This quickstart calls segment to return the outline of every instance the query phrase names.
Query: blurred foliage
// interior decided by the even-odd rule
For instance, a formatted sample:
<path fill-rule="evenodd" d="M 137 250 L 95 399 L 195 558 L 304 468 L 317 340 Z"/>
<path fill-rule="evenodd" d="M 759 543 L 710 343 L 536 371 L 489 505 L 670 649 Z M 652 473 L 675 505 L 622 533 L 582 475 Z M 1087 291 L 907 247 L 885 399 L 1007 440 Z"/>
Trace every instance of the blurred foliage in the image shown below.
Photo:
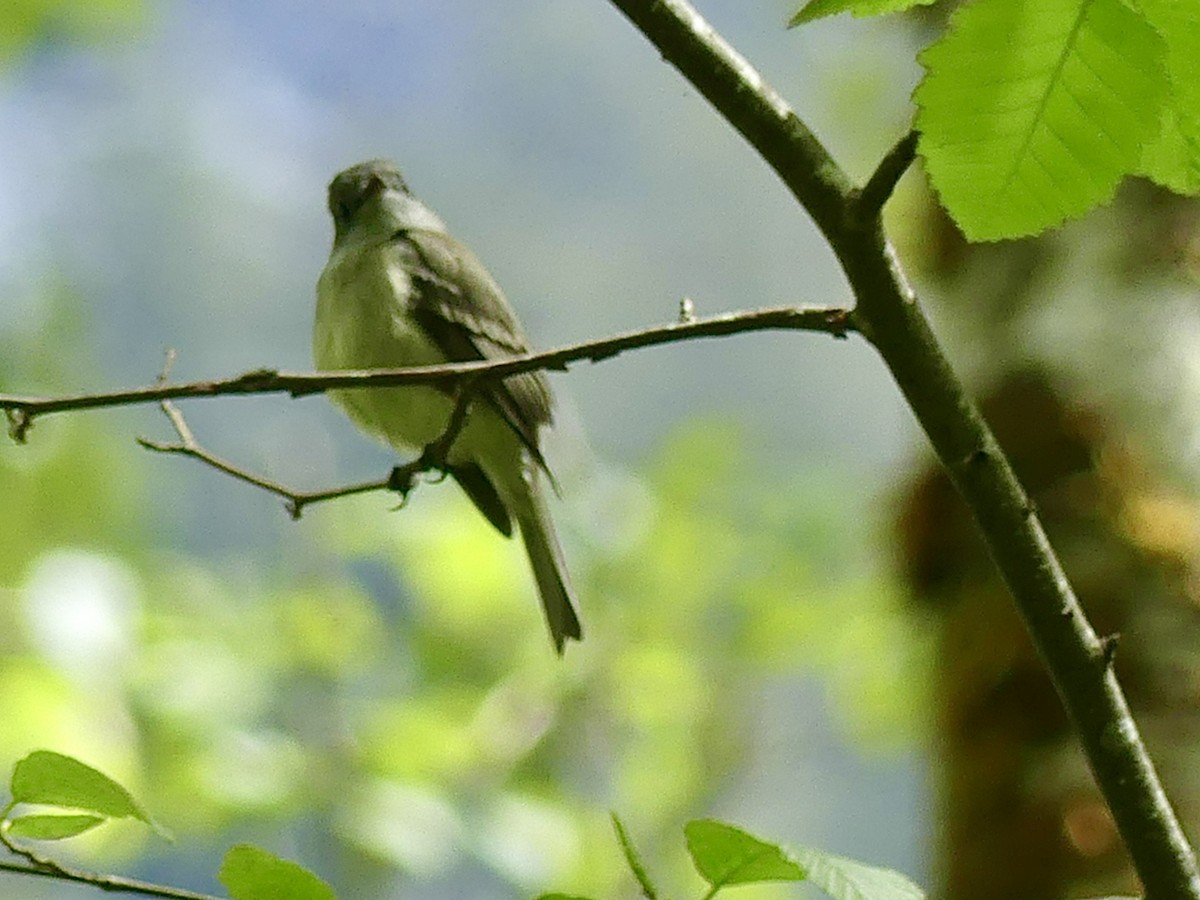
<path fill-rule="evenodd" d="M 703 897 L 710 898 L 726 887 L 773 882 L 811 882 L 823 888 L 833 900 L 922 900 L 924 893 L 901 874 L 807 848 L 793 855 L 780 846 L 767 842 L 725 822 L 694 819 L 684 827 L 687 850 L 696 869 L 709 887 Z M 99 771 L 69 756 L 41 749 L 17 762 L 10 780 L 12 799 L 0 812 L 0 842 L 11 854 L 39 864 L 26 842 L 53 842 L 73 838 L 117 819 L 136 819 L 151 827 L 157 827 L 127 789 Z M 217 876 L 235 900 L 261 900 L 283 896 L 295 900 L 335 900 L 331 886 L 303 867 L 249 844 L 238 844 L 226 853 Z M 615 814 L 611 817 L 625 859 L 645 898 L 660 896 L 624 825 Z M 115 886 L 106 875 L 55 866 L 59 877 L 92 885 L 104 891 Z M 135 892 L 159 896 L 176 893 L 168 887 L 142 883 Z M 572 900 L 566 894 L 543 894 L 539 900 Z M 131 884 L 125 883 L 116 889 L 133 892 Z"/>
<path fill-rule="evenodd" d="M 741 769 L 765 709 L 757 697 L 761 683 L 821 671 L 851 732 L 877 740 L 905 736 L 922 682 L 910 628 L 893 609 L 893 591 L 868 552 L 870 524 L 843 506 L 847 476 L 831 470 L 798 474 L 784 484 L 765 483 L 745 438 L 725 421 L 702 421 L 669 437 L 638 478 L 608 471 L 574 491 L 572 567 L 583 596 L 587 640 L 560 662 L 550 651 L 520 547 L 501 540 L 454 490 L 426 487 L 400 516 L 388 515 L 390 500 L 364 498 L 310 514 L 282 560 L 260 553 L 236 562 L 183 555 L 154 527 L 173 498 L 145 489 L 149 460 L 104 412 L 39 419 L 26 446 L 0 446 L 0 747 L 0 768 L 43 746 L 88 759 L 134 789 L 154 816 L 180 835 L 179 847 L 165 849 L 144 832 L 112 826 L 75 841 L 94 861 L 223 851 L 231 832 L 265 845 L 284 843 L 319 872 L 333 869 L 344 895 L 362 896 L 398 869 L 432 879 L 469 859 L 527 892 L 552 884 L 612 897 L 629 886 L 605 811 L 619 808 L 670 877 L 697 882 L 678 839 L 679 823 L 702 811 Z M 70 287 L 48 280 L 37 314 L 0 333 L 0 390 L 66 391 L 89 383 L 88 324 Z M 96 40 L 132 32 L 147 10 L 139 0 L 22 0 L 0 7 L 0 60 L 12 63 L 46 40 Z"/>
<path fill-rule="evenodd" d="M 108 39 L 127 36 L 143 23 L 149 11 L 145 0 L 6 0 L 0 7 L 0 65 L 16 61 L 40 42 L 63 41 L 80 41 L 95 45 Z"/>
<path fill-rule="evenodd" d="M 606 812 L 620 809 L 665 878 L 701 886 L 678 839 L 680 823 L 704 811 L 743 768 L 763 717 L 780 714 L 759 698 L 765 682 L 822 675 L 851 734 L 880 744 L 908 737 L 923 684 L 919 640 L 895 608 L 893 588 L 870 550 L 874 520 L 844 506 L 849 476 L 836 470 L 807 472 L 770 484 L 747 439 L 726 421 L 701 421 L 668 437 L 638 476 L 601 470 L 570 491 L 560 519 L 583 602 L 587 639 L 561 662 L 552 654 L 519 545 L 501 540 L 453 489 L 426 486 L 400 515 L 388 515 L 392 499 L 363 498 L 308 515 L 279 558 L 258 547 L 235 561 L 182 554 L 161 524 L 172 487 L 148 491 L 149 460 L 104 412 L 39 419 L 24 446 L 0 444 L 0 769 L 44 746 L 85 759 L 132 788 L 152 815 L 180 836 L 175 847 L 119 823 L 75 839 L 78 853 L 103 868 L 204 855 L 203 873 L 234 839 L 280 848 L 335 882 L 345 897 L 385 893 L 397 870 L 413 878 L 449 878 L 454 866 L 484 868 L 523 894 L 551 885 L 608 897 L 632 890 Z M 0 390 L 63 392 L 93 382 L 87 323 L 69 286 L 49 282 L 34 317 L 0 332 Z M 138 0 L 21 0 L 0 6 L 0 62 L 15 64 L 42 42 L 103 39 L 132 33 L 149 8 Z M 751 887 L 742 897 L 779 896 L 777 888 Z"/>
<path fill-rule="evenodd" d="M 873 737 L 905 735 L 923 682 L 910 625 L 893 609 L 893 591 L 868 550 L 870 525 L 842 505 L 844 479 L 829 471 L 767 484 L 743 435 L 725 422 L 701 421 L 670 436 L 638 477 L 606 472 L 568 493 L 580 506 L 562 511 L 571 560 L 583 601 L 587 639 L 560 661 L 550 649 L 520 547 L 500 539 L 456 491 L 426 485 L 401 514 L 388 514 L 393 500 L 370 496 L 309 514 L 282 560 L 259 554 L 237 564 L 183 556 L 140 523 L 170 497 L 138 490 L 148 458 L 96 414 L 38 421 L 27 446 L 0 449 L 4 569 L 0 569 L 2 766 L 41 746 L 77 755 L 115 774 L 188 846 L 218 845 L 231 832 L 269 847 L 286 838 L 289 853 L 357 897 L 397 870 L 435 878 L 470 859 L 527 893 L 551 885 L 611 897 L 630 887 L 605 812 L 618 808 L 669 877 L 696 881 L 677 838 L 680 823 L 701 812 L 742 768 L 765 709 L 756 698 L 763 682 L 824 671 L 852 731 Z M 71 380 L 86 384 L 81 329 L 64 313 L 33 334 L 0 334 L 1 389 L 54 384 L 56 361 L 71 360 Z M 77 839 L 92 854 L 170 853 L 130 830 Z"/>

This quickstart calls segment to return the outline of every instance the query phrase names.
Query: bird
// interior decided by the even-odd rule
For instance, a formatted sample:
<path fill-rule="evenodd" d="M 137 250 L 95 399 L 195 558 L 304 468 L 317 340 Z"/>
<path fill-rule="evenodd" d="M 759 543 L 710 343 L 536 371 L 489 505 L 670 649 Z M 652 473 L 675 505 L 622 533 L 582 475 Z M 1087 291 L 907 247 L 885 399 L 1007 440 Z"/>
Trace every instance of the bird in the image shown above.
<path fill-rule="evenodd" d="M 448 232 L 441 218 L 412 194 L 398 167 L 389 160 L 376 159 L 354 165 L 335 175 L 328 187 L 328 207 L 335 227 L 331 253 L 318 281 L 313 337 L 313 359 L 319 371 L 391 368 L 510 358 L 530 353 L 529 343 L 502 290 L 476 255 Z M 478 383 L 471 392 L 465 418 L 440 464 L 490 523 L 506 537 L 520 530 L 555 650 L 561 657 L 566 641 L 583 639 L 575 595 L 546 501 L 546 489 L 554 481 L 541 449 L 541 433 L 552 424 L 552 396 L 544 373 L 530 372 Z M 330 397 L 360 429 L 402 453 L 425 448 L 445 434 L 458 402 L 453 386 L 416 386 L 330 390 Z"/>

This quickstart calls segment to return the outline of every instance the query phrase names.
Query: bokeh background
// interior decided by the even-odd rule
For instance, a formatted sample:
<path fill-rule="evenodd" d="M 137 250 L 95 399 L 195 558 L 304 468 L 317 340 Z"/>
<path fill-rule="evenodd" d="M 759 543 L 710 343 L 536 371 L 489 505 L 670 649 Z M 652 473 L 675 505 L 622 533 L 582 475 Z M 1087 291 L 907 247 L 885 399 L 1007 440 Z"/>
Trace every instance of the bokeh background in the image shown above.
<path fill-rule="evenodd" d="M 560 421 L 548 453 L 564 487 L 555 514 L 582 600 L 587 640 L 558 661 L 551 652 L 519 547 L 500 540 L 450 485 L 423 486 L 401 512 L 383 495 L 312 508 L 292 523 L 277 500 L 188 461 L 140 450 L 133 437 L 171 438 L 169 424 L 153 406 L 39 419 L 24 446 L 0 444 L 0 770 L 39 746 L 74 754 L 129 784 L 177 842 L 121 825 L 53 851 L 94 866 L 210 892 L 223 850 L 245 840 L 302 862 L 348 897 L 509 898 L 550 890 L 634 897 L 607 816 L 617 811 L 673 896 L 700 895 L 683 855 L 683 822 L 712 814 L 784 843 L 819 847 L 932 880 L 929 665 L 934 631 L 927 608 L 906 609 L 896 525 L 924 446 L 886 372 L 863 342 L 800 334 L 758 334 L 638 352 L 552 376 Z M 700 314 L 780 304 L 844 305 L 849 293 L 829 251 L 772 174 L 610 5 L 592 0 L 458 1 L 28 0 L 0 11 L 0 391 L 72 392 L 152 382 L 172 348 L 176 379 L 231 375 L 265 366 L 307 371 L 314 284 L 331 241 L 323 193 L 332 173 L 365 157 L 392 156 L 412 186 L 488 264 L 541 348 L 672 320 L 686 296 Z M 834 20 L 787 32 L 788 4 L 708 0 L 701 10 L 790 100 L 857 178 L 909 127 L 916 49 L 935 32 L 933 22 Z M 236 462 L 303 489 L 381 476 L 394 463 L 319 398 L 258 397 L 187 402 L 182 409 L 203 444 Z M 1001 290 L 994 261 L 947 276 L 966 253 L 909 178 L 893 212 L 904 255 L 948 296 Z M 997 338 L 1011 309 L 964 328 L 962 303 L 938 308 L 956 358 L 982 383 L 1002 350 L 1019 360 L 1055 357 L 1060 346 Z M 0 889 L 31 898 L 91 896 L 89 891 L 0 875 Z M 746 898 L 796 896 L 795 887 L 740 888 Z"/>

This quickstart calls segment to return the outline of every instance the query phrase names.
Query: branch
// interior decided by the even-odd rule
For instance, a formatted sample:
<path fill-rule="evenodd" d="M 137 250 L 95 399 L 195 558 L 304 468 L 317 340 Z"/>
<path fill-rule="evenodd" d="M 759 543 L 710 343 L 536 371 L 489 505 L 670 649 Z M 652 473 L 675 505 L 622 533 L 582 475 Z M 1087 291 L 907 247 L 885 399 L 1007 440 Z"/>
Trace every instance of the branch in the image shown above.
<path fill-rule="evenodd" d="M 46 866 L 36 864 L 27 866 L 22 864 L 0 861 L 0 871 L 24 875 L 51 878 L 58 880 L 86 884 L 106 892 L 118 892 L 179 900 L 222 900 L 215 896 L 118 876 L 106 875 L 68 868 L 52 863 Z"/>
<path fill-rule="evenodd" d="M 387 488 L 390 484 L 387 479 L 360 483 L 328 490 L 311 492 L 297 491 L 279 483 L 253 473 L 215 455 L 199 444 L 179 409 L 169 401 L 161 401 L 160 406 L 177 433 L 179 441 L 174 443 L 162 442 L 143 437 L 137 438 L 137 442 L 146 449 L 162 453 L 183 455 L 195 459 L 236 479 L 260 488 L 283 498 L 287 509 L 293 519 L 299 519 L 305 506 L 319 502 Z"/>
<path fill-rule="evenodd" d="M 195 459 L 234 478 L 280 496 L 286 500 L 286 507 L 293 520 L 300 519 L 304 505 L 370 491 L 386 489 L 390 484 L 389 479 L 356 484 L 318 492 L 300 492 L 253 473 L 219 457 L 199 444 L 181 411 L 170 400 L 164 400 L 158 405 L 171 423 L 179 439 L 176 443 L 161 442 L 143 437 L 137 438 L 137 442 L 146 449 L 161 453 L 181 455 Z M 160 385 L 166 382 L 175 359 L 174 350 L 168 350 L 163 370 L 157 380 Z"/>
<path fill-rule="evenodd" d="M 179 900 L 221 900 L 215 896 L 114 875 L 109 875 L 72 868 L 42 857 L 14 843 L 4 828 L 0 826 L 0 843 L 13 854 L 28 860 L 30 864 L 0 861 L 0 871 L 18 874 L 86 884 L 106 892 L 118 892 Z"/>
<path fill-rule="evenodd" d="M 864 221 L 870 221 L 876 218 L 894 191 L 898 182 L 915 159 L 919 135 L 915 130 L 909 132 L 889 150 L 859 194 L 857 206 L 859 215 Z"/>
<path fill-rule="evenodd" d="M 1193 852 L 1166 797 L 1100 641 L 1074 595 L 1033 508 L 996 441 L 952 369 L 884 237 L 878 215 L 862 216 L 857 192 L 823 146 L 751 65 L 735 52 L 685 0 L 610 0 L 751 144 L 806 209 L 837 255 L 857 298 L 853 322 L 878 350 L 972 513 L 1062 699 L 1147 894 L 1155 900 L 1200 899 L 1200 877 Z M 869 194 L 883 193 L 896 166 L 885 162 Z M 894 160 L 903 161 L 908 146 L 902 141 Z"/>
<path fill-rule="evenodd" d="M 405 465 L 395 466 L 387 478 L 318 491 L 299 491 L 251 472 L 217 456 L 203 447 L 197 440 L 181 411 L 170 401 L 161 401 L 160 406 L 175 430 L 180 441 L 171 443 L 155 441 L 144 437 L 136 438 L 142 447 L 155 452 L 181 455 L 195 459 L 238 480 L 284 498 L 287 511 L 295 521 L 300 518 L 305 507 L 317 503 L 373 491 L 390 490 L 400 494 L 402 507 L 423 473 L 444 468 L 446 456 L 465 423 L 470 404 L 470 391 L 463 390 L 442 435 L 425 447 L 421 455 Z"/>
<path fill-rule="evenodd" d="M 296 398 L 337 388 L 448 383 L 471 379 L 495 379 L 537 370 L 566 370 L 570 363 L 585 360 L 598 362 L 632 349 L 703 338 L 766 330 L 797 330 L 821 332 L 841 338 L 856 328 L 851 312 L 844 309 L 807 309 L 785 307 L 733 313 L 681 321 L 511 359 L 395 369 L 308 374 L 285 373 L 267 369 L 249 372 L 230 379 L 176 384 L 157 383 L 151 386 L 118 391 L 47 398 L 0 394 L 0 405 L 8 420 L 10 437 L 22 443 L 37 416 L 58 412 L 132 405 L 176 399 L 287 392 Z"/>

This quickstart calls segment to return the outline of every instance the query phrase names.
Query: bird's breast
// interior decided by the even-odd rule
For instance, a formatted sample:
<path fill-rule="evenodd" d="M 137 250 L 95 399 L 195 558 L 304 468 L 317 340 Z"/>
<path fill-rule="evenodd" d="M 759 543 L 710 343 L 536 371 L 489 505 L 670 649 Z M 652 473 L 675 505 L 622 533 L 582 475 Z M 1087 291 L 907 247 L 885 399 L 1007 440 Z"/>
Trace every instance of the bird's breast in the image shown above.
<path fill-rule="evenodd" d="M 372 246 L 337 249 L 319 279 L 313 341 L 314 362 L 321 371 L 390 368 L 437 364 L 446 360 L 411 314 L 414 284 L 386 243 Z M 361 428 L 400 448 L 420 447 L 436 438 L 444 428 L 453 406 L 445 395 L 431 387 L 340 390 L 329 394 Z"/>

